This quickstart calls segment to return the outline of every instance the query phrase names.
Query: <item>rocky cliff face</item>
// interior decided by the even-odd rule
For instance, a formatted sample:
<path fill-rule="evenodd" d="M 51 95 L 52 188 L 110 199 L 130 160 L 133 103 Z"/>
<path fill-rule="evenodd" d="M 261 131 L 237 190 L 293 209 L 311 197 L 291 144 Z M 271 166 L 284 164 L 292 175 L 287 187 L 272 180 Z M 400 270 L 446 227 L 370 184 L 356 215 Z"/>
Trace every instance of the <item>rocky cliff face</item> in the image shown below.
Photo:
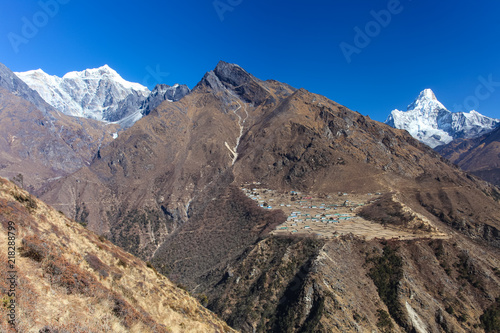
<path fill-rule="evenodd" d="M 59 181 L 42 196 L 55 207 L 74 217 L 86 206 L 88 227 L 104 234 L 129 251 L 151 260 L 158 269 L 194 292 L 206 294 L 206 304 L 237 328 L 245 332 L 380 331 L 414 331 L 419 332 L 480 330 L 481 316 L 500 294 L 499 281 L 494 268 L 499 264 L 500 228 L 500 194 L 496 188 L 464 173 L 406 132 L 378 123 L 324 97 L 274 81 L 261 81 L 236 65 L 220 62 L 214 70 L 207 73 L 189 95 L 176 102 L 165 102 L 101 150 L 89 167 Z M 295 225 L 306 237 L 280 229 L 293 214 L 286 209 L 303 210 L 301 200 L 318 200 L 318 206 L 342 200 L 340 204 L 353 221 L 325 224 L 330 236 Z M 266 207 L 244 194 L 255 189 L 269 200 Z M 368 198 L 360 204 L 372 207 L 364 217 L 350 202 Z M 322 212 L 313 217 L 320 220 L 329 213 Z M 400 218 L 404 223 L 392 223 Z"/>
<path fill-rule="evenodd" d="M 385 123 L 393 127 L 406 130 L 415 138 L 433 148 L 450 142 L 455 139 L 462 138 L 472 138 L 477 137 L 494 129 L 500 124 L 499 119 L 494 119 L 484 116 L 473 110 L 469 113 L 461 112 L 452 113 L 445 108 L 437 99 L 432 90 L 426 89 L 420 93 L 416 100 L 408 106 L 407 111 L 393 110 L 387 119 Z"/>
<path fill-rule="evenodd" d="M 219 313 L 233 326 L 245 332 L 371 332 L 483 332 L 482 326 L 486 321 L 483 314 L 493 307 L 498 293 L 499 274 L 496 268 L 499 257 L 485 248 L 468 249 L 476 246 L 462 238 L 451 240 L 434 240 L 392 241 L 386 242 L 362 240 L 346 236 L 332 241 L 318 239 L 290 237 L 270 237 L 259 242 L 236 260 L 230 263 L 221 279 L 202 291 L 207 294 L 210 308 Z"/>
<path fill-rule="evenodd" d="M 171 86 L 164 84 L 158 84 L 151 92 L 144 102 L 141 105 L 140 109 L 143 116 L 147 115 L 164 101 L 166 100 L 172 102 L 178 101 L 188 94 L 190 93 L 190 89 L 185 85 L 181 85 L 177 84 L 173 86 Z"/>

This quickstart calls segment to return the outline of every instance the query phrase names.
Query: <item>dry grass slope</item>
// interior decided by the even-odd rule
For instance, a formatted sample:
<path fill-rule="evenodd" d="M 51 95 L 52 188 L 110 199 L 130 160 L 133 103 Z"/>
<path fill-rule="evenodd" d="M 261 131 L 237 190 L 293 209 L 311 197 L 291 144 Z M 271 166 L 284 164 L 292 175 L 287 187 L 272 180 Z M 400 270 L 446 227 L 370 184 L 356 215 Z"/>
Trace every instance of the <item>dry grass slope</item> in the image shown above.
<path fill-rule="evenodd" d="M 18 273 L 16 292 L 16 332 L 37 332 L 41 330 L 63 332 L 235 332 L 228 325 L 205 308 L 185 291 L 176 287 L 166 278 L 155 271 L 151 266 L 84 228 L 79 224 L 34 198 L 4 179 L 0 177 L 0 221 L 2 228 L 0 239 L 1 249 L 7 249 L 8 221 L 14 221 L 16 228 L 16 269 Z M 7 251 L 1 251 L 0 258 L 1 273 L 0 288 L 3 302 L 0 308 L 0 331 L 6 332 L 10 329 L 6 321 L 7 309 L 4 305 L 11 300 L 7 297 Z"/>

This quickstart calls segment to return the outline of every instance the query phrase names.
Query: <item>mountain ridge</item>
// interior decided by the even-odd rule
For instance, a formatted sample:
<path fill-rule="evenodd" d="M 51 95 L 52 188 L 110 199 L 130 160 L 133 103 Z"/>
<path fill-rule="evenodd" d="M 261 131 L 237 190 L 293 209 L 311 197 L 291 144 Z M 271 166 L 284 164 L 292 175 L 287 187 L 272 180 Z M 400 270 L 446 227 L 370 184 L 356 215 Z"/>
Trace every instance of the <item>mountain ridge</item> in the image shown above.
<path fill-rule="evenodd" d="M 47 114 L 47 111 L 52 108 L 37 92 L 29 87 L 24 81 L 20 79 L 8 68 L 4 64 L 0 63 L 0 86 L 1 86 L 11 92 L 15 95 L 20 97 L 30 102 L 38 107 L 42 111 Z"/>
<path fill-rule="evenodd" d="M 144 98 L 149 94 L 149 90 L 145 87 L 139 84 L 125 81 L 116 71 L 105 65 L 98 68 L 70 72 L 66 74 L 61 78 L 54 75 L 49 75 L 40 69 L 32 71 L 14 73 L 34 89 L 51 105 L 65 114 L 72 116 L 84 117 L 102 121 L 112 121 L 117 120 L 114 114 L 127 113 L 120 105 L 127 99 L 134 98 L 134 105 Z"/>

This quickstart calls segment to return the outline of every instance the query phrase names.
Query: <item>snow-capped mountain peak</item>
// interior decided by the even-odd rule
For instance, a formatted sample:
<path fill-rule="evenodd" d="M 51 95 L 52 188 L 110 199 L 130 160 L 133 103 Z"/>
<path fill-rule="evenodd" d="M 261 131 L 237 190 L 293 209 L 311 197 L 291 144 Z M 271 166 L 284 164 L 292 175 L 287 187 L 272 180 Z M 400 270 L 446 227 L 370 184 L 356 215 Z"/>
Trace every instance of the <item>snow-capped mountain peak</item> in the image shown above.
<path fill-rule="evenodd" d="M 150 93 L 148 88 L 140 84 L 127 81 L 121 77 L 118 73 L 107 65 L 96 68 L 70 72 L 61 77 L 47 74 L 42 69 L 14 73 L 32 88 L 37 91 L 44 100 L 60 111 L 69 115 L 90 118 L 103 121 L 115 121 L 124 114 L 123 104 L 131 105 L 131 99 L 140 100 L 136 104 L 142 102 Z"/>
<path fill-rule="evenodd" d="M 45 75 L 48 73 L 46 73 L 41 69 L 39 67 L 39 69 L 27 71 L 26 73 L 29 73 L 41 75 Z"/>
<path fill-rule="evenodd" d="M 124 128 L 132 126 L 139 119 L 150 112 L 165 100 L 172 102 L 178 101 L 191 91 L 186 85 L 176 84 L 172 87 L 165 84 L 159 84 L 151 91 L 146 87 L 138 83 L 130 82 L 124 79 L 113 69 L 107 65 L 96 68 L 70 72 L 61 77 L 47 74 L 40 69 L 14 73 L 31 88 L 37 91 L 44 100 L 58 110 L 68 115 L 95 119 L 101 121 L 117 123 Z"/>
<path fill-rule="evenodd" d="M 499 120 L 487 117 L 482 115 L 476 111 L 453 113 L 446 109 L 444 105 L 440 103 L 431 89 L 424 89 L 414 101 L 408 106 L 407 111 L 393 110 L 385 122 L 389 125 L 393 127 L 406 130 L 414 137 L 433 148 L 440 145 L 448 143 L 457 138 L 469 138 L 478 136 L 488 132 L 496 128 L 500 124 Z"/>
<path fill-rule="evenodd" d="M 149 93 L 149 89 L 141 84 L 127 81 L 120 76 L 117 72 L 106 64 L 100 67 L 92 69 L 88 69 L 81 71 L 73 71 L 68 73 L 63 76 L 63 79 L 71 80 L 70 79 L 76 80 L 80 79 L 85 80 L 89 80 L 93 79 L 98 80 L 106 79 L 115 81 L 116 82 L 125 88 L 133 90 L 140 92 L 145 96 Z"/>
<path fill-rule="evenodd" d="M 436 110 L 446 110 L 443 104 L 438 101 L 434 93 L 431 89 L 426 89 L 419 93 L 419 96 L 407 107 L 407 111 L 414 110 L 419 110 L 423 114 L 431 113 Z"/>
<path fill-rule="evenodd" d="M 431 101 L 438 101 L 434 93 L 430 88 L 427 88 L 422 91 L 421 91 L 419 95 L 416 99 L 414 103 L 418 101 L 424 101 L 422 100 Z"/>
<path fill-rule="evenodd" d="M 20 74 L 26 77 L 30 77 L 37 81 L 45 81 L 49 80 L 55 82 L 59 79 L 57 76 L 48 74 L 41 69 L 37 69 L 35 70 L 31 70 L 21 73 L 16 72 L 15 74 L 22 79 L 19 74 Z"/>

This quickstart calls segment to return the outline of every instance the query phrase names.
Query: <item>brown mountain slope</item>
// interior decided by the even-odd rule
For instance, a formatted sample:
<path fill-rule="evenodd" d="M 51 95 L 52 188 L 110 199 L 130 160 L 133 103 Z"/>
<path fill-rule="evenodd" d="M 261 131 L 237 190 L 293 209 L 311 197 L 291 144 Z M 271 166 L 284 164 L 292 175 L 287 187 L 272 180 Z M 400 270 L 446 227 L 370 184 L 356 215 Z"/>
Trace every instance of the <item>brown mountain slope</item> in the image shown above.
<path fill-rule="evenodd" d="M 81 171 L 61 180 L 42 197 L 72 217 L 84 206 L 88 211 L 89 228 L 101 232 L 109 232 L 111 239 L 144 258 L 149 258 L 175 229 L 200 211 L 200 216 L 215 187 L 258 181 L 277 191 L 304 190 L 314 193 L 359 192 L 400 192 L 411 208 L 421 214 L 430 214 L 448 222 L 460 220 L 468 232 L 480 237 L 485 223 L 498 230 L 498 205 L 485 194 L 493 195 L 495 190 L 480 182 L 471 179 L 441 159 L 434 151 L 419 143 L 406 133 L 371 120 L 321 96 L 302 90 L 296 91 L 284 84 L 256 79 L 238 66 L 221 62 L 214 71 L 207 73 L 190 95 L 178 102 L 163 104 L 98 153 L 88 171 Z M 476 210 L 484 202 L 486 209 Z M 496 235 L 492 241 L 498 242 Z"/>
<path fill-rule="evenodd" d="M 182 332 L 234 332 L 230 328 L 185 291 L 178 288 L 147 264 L 86 229 L 0 177 L 0 219 L 2 230 L 0 243 L 5 251 L 0 254 L 1 273 L 2 277 L 0 284 L 3 302 L 0 326 L 3 332 L 12 331 L 6 320 L 10 304 L 15 304 L 16 332 Z M 11 242 L 15 238 L 16 248 L 9 253 L 15 260 L 12 267 L 8 264 L 7 250 L 8 234 Z M 16 286 L 12 287 L 6 279 L 12 275 L 8 271 L 15 271 Z"/>
<path fill-rule="evenodd" d="M 90 163 L 100 146 L 105 145 L 112 141 L 112 133 L 117 130 L 118 126 L 80 118 L 67 116 L 59 112 L 46 103 L 37 93 L 31 89 L 6 67 L 0 63 L 0 175 L 10 178 L 22 173 L 25 187 L 34 192 L 38 192 L 42 186 L 54 178 L 69 174 Z"/>
<path fill-rule="evenodd" d="M 209 306 L 237 328 L 247 332 L 367 331 L 391 323 L 396 331 L 468 331 L 479 326 L 480 316 L 499 294 L 498 281 L 493 268 L 498 266 L 498 248 L 500 244 L 500 193 L 489 184 L 469 176 L 406 133 L 374 121 L 323 97 L 273 81 L 260 81 L 237 66 L 222 62 L 212 71 L 207 73 L 190 95 L 178 102 L 163 104 L 124 133 L 110 145 L 102 149 L 89 168 L 62 179 L 43 195 L 54 205 L 72 216 L 85 204 L 89 212 L 89 228 L 106 231 L 113 241 L 144 258 L 153 258 L 154 266 L 195 292 L 207 294 Z M 270 231 L 293 215 L 284 211 L 304 209 L 297 202 L 303 199 L 342 205 L 352 200 L 373 207 L 370 214 L 362 218 L 354 207 L 343 211 L 355 220 L 331 226 L 329 238 L 308 230 L 305 225 L 294 226 L 311 237 L 295 236 L 292 231 L 282 231 L 285 237 Z M 430 243 L 444 241 L 443 251 L 451 255 L 442 260 L 425 255 L 414 258 L 413 253 L 430 253 Z M 261 193 L 274 201 L 270 210 L 262 208 L 242 190 Z M 393 218 L 405 217 L 405 223 L 389 224 L 379 212 L 390 212 Z M 443 288 L 433 282 L 450 280 L 454 278 L 449 294 L 439 294 Z M 457 314 L 442 314 L 449 304 L 457 307 Z M 479 277 L 488 277 L 482 290 L 475 279 Z M 378 202 L 374 193 L 386 194 L 386 200 Z M 383 243 L 389 240 L 391 247 L 383 251 Z M 429 323 L 429 330 L 422 328 L 420 322 Z M 460 255 L 470 250 L 471 257 Z M 440 270 L 435 280 L 432 273 Z"/>
<path fill-rule="evenodd" d="M 436 150 L 445 157 L 465 170 L 488 181 L 493 184 L 500 186 L 500 128 L 478 138 L 465 140 L 463 139 L 453 141 L 446 145 L 436 147 Z"/>
<path fill-rule="evenodd" d="M 197 287 L 208 295 L 209 307 L 226 319 L 229 324 L 246 332 L 404 332 L 485 332 L 481 327 L 486 321 L 480 319 L 484 312 L 493 305 L 500 292 L 499 253 L 491 248 L 480 246 L 461 236 L 448 240 L 421 239 L 410 241 L 366 241 L 350 237 L 343 237 L 333 240 L 293 237 L 279 237 L 273 236 L 259 242 L 237 259 L 228 264 L 223 278 L 206 289 Z"/>
<path fill-rule="evenodd" d="M 239 158 L 241 162 L 235 166 L 235 174 L 242 176 L 239 182 L 258 180 L 282 189 L 307 189 L 311 191 L 335 192 L 340 190 L 371 191 L 382 188 L 390 188 L 388 180 L 395 177 L 413 178 L 431 169 L 438 171 L 436 164 L 443 164 L 431 150 L 411 139 L 409 135 L 401 131 L 394 131 L 389 127 L 369 119 L 321 96 L 313 94 L 301 89 L 283 101 L 269 116 L 261 119 L 247 130 L 242 138 L 241 152 Z"/>
<path fill-rule="evenodd" d="M 480 333 L 480 316 L 499 294 L 498 277 L 488 279 L 487 295 L 477 292 L 477 279 L 487 276 L 492 277 L 499 262 L 498 251 L 486 243 L 499 247 L 500 208 L 493 198 L 498 195 L 493 188 L 475 179 L 469 178 L 428 148 L 418 143 L 405 132 L 390 129 L 323 98 L 305 91 L 297 91 L 276 108 L 273 114 L 254 124 L 242 137 L 238 157 L 230 176 L 222 178 L 203 196 L 192 202 L 189 221 L 168 238 L 155 254 L 154 264 L 173 278 L 208 296 L 210 308 L 221 315 L 234 327 L 246 332 L 288 331 L 353 332 L 379 329 L 379 310 L 387 311 L 394 330 L 424 332 L 443 331 L 468 332 L 475 326 Z M 269 214 L 243 195 L 236 186 L 247 182 L 264 184 L 256 186 L 281 191 L 299 190 L 305 193 L 326 194 L 372 192 L 396 192 L 398 198 L 412 214 L 419 214 L 449 237 L 444 241 L 431 241 L 432 234 L 424 234 L 413 241 L 392 243 L 403 263 L 401 284 L 388 295 L 379 295 L 377 285 L 366 275 L 370 273 L 372 253 L 382 253 L 382 245 L 377 241 L 366 242 L 356 239 L 333 240 L 268 237 L 258 233 L 258 222 L 252 219 L 261 214 Z M 433 253 L 435 245 L 439 247 L 438 255 L 418 257 L 412 253 Z M 469 258 L 463 254 L 478 246 L 482 247 Z M 463 281 L 468 281 L 466 296 L 462 295 Z M 440 250 L 450 254 L 445 260 Z M 443 294 L 442 285 L 450 286 Z M 272 222 L 271 216 L 264 219 Z"/>
<path fill-rule="evenodd" d="M 208 73 L 190 95 L 175 103 L 164 103 L 146 117 L 124 132 L 108 146 L 103 148 L 89 168 L 94 175 L 90 181 L 87 173 L 78 172 L 67 178 L 62 179 L 43 195 L 46 200 L 71 216 L 75 216 L 77 206 L 86 206 L 89 212 L 89 227 L 95 230 L 109 231 L 110 237 L 128 250 L 147 258 L 162 244 L 166 236 L 176 229 L 177 225 L 188 220 L 189 205 L 198 197 L 202 197 L 211 184 L 217 183 L 233 165 L 234 155 L 231 151 L 237 144 L 241 129 L 240 124 L 245 127 L 251 125 L 254 121 L 273 108 L 282 97 L 292 94 L 292 88 L 274 81 L 263 82 L 255 78 L 238 67 L 233 82 L 224 83 L 214 72 L 224 71 L 222 62 L 216 70 Z M 107 190 L 84 195 L 82 191 L 89 187 L 77 185 L 88 183 Z M 238 85 L 239 93 L 227 88 L 223 85 Z M 255 94 L 257 102 L 250 104 L 241 99 L 251 99 Z M 62 197 L 59 193 L 74 193 L 74 195 Z M 94 184 L 97 177 L 102 185 Z"/>

